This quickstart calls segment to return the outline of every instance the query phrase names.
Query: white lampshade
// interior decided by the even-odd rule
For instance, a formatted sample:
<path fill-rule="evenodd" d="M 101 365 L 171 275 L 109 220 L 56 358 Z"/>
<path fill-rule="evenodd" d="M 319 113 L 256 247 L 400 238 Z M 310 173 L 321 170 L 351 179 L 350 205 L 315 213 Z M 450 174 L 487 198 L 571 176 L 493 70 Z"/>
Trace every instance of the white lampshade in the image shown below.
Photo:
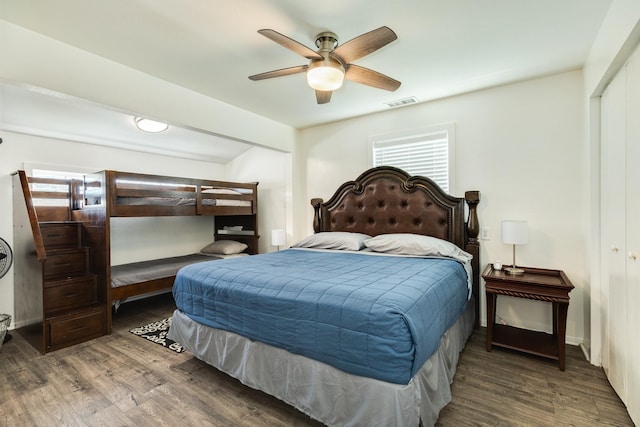
<path fill-rule="evenodd" d="M 274 246 L 281 246 L 285 245 L 286 239 L 286 234 L 285 230 L 281 229 L 274 229 L 273 231 L 272 229 L 271 240 L 271 245 Z"/>
<path fill-rule="evenodd" d="M 502 239 L 503 243 L 508 244 L 528 244 L 528 222 L 521 220 L 502 220 Z"/>

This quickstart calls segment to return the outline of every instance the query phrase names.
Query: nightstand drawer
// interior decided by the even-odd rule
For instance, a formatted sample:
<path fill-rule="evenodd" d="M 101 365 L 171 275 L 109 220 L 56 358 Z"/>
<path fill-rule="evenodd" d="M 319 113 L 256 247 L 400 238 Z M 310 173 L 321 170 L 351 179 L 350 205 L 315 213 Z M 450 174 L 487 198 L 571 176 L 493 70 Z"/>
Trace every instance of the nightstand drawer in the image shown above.
<path fill-rule="evenodd" d="M 105 313 L 103 307 L 97 307 L 92 309 L 56 318 L 52 318 L 48 320 L 48 347 L 53 350 L 89 340 L 103 335 L 103 331 L 105 326 Z"/>
<path fill-rule="evenodd" d="M 97 280 L 95 275 L 90 275 L 71 279 L 49 282 L 45 282 L 44 293 L 44 305 L 45 313 L 49 314 L 58 311 L 69 310 L 75 308 L 92 305 L 97 303 Z"/>

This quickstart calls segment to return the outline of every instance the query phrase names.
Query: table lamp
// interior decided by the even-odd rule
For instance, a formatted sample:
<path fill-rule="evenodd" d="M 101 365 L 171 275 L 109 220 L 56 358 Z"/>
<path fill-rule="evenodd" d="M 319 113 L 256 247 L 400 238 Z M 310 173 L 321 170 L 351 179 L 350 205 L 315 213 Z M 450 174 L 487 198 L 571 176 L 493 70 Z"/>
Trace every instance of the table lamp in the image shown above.
<path fill-rule="evenodd" d="M 516 262 L 515 258 L 516 250 L 515 246 L 521 244 L 528 244 L 528 225 L 527 221 L 519 220 L 502 220 L 502 240 L 504 244 L 513 244 L 513 260 L 512 267 L 504 268 L 508 273 L 514 275 L 519 275 L 524 273 L 524 270 L 516 267 Z"/>
<path fill-rule="evenodd" d="M 285 230 L 281 229 L 273 229 L 271 235 L 271 242 L 272 246 L 276 246 L 278 251 L 279 251 L 279 247 L 285 245 L 286 239 L 286 234 Z"/>

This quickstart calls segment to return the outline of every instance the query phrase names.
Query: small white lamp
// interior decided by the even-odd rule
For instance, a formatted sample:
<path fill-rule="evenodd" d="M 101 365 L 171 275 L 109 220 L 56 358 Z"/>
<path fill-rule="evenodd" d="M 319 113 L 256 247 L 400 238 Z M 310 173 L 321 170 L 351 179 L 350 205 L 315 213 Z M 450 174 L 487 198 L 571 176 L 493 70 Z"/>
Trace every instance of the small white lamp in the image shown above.
<path fill-rule="evenodd" d="M 279 251 L 279 247 L 285 245 L 286 239 L 286 234 L 285 230 L 281 229 L 276 229 L 272 230 L 271 238 L 271 242 L 272 246 L 276 246 L 278 251 Z"/>
<path fill-rule="evenodd" d="M 506 268 L 505 269 L 509 274 L 516 275 L 523 274 L 525 270 L 516 268 L 515 254 L 516 252 L 515 246 L 519 244 L 528 244 L 528 225 L 527 221 L 517 220 L 502 220 L 502 240 L 504 244 L 513 244 L 513 262 L 512 267 Z"/>

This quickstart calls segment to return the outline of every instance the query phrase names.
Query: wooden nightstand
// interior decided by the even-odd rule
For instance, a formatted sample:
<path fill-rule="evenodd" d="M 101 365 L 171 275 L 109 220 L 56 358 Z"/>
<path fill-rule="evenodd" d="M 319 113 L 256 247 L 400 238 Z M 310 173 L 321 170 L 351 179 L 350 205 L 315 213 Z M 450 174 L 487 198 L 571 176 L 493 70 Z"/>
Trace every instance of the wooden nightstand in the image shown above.
<path fill-rule="evenodd" d="M 527 353 L 558 360 L 560 370 L 565 370 L 565 349 L 566 323 L 569 300 L 569 293 L 574 287 L 563 271 L 521 267 L 526 271 L 521 275 L 511 275 L 503 270 L 495 270 L 489 264 L 481 275 L 485 281 L 485 286 L 487 305 L 487 337 L 486 345 L 487 351 L 492 351 L 492 345 L 522 351 Z M 553 323 L 553 334 L 523 329 L 495 323 L 496 301 L 498 295 L 504 295 L 548 302 L 552 303 Z"/>

